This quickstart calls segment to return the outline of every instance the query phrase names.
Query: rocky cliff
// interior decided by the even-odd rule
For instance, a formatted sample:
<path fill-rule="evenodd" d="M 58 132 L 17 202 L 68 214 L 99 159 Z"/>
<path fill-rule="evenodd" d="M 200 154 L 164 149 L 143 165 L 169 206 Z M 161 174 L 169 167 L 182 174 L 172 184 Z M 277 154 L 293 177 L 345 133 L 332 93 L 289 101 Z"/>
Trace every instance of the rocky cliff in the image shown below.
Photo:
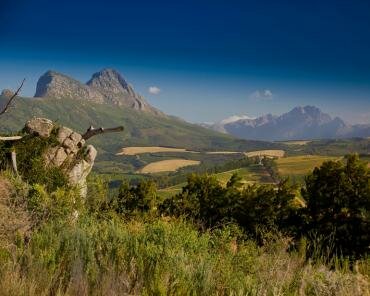
<path fill-rule="evenodd" d="M 135 92 L 132 86 L 127 83 L 120 73 L 112 69 L 105 69 L 92 75 L 92 78 L 85 84 L 63 74 L 53 71 L 48 71 L 38 79 L 35 97 L 58 99 L 80 99 L 89 101 L 100 104 L 105 104 L 123 106 L 132 109 L 159 115 L 163 115 L 163 113 L 153 107 L 140 95 Z"/>

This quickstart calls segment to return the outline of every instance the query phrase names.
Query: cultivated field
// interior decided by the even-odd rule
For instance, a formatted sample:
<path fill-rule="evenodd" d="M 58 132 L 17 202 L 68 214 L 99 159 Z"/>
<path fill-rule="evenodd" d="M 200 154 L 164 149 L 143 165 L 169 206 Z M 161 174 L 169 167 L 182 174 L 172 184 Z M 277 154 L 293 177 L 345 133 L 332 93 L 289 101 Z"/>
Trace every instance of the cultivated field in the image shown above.
<path fill-rule="evenodd" d="M 283 177 L 290 177 L 296 179 L 302 179 L 304 175 L 305 175 L 312 171 L 316 167 L 320 166 L 324 161 L 333 160 L 338 160 L 341 158 L 335 157 L 326 156 L 312 155 L 306 155 L 302 156 L 295 156 L 277 159 L 276 163 L 277 162 L 279 174 Z"/>
<path fill-rule="evenodd" d="M 299 141 L 289 141 L 281 142 L 282 144 L 289 145 L 306 145 L 311 142 L 313 141 L 305 140 L 301 140 Z"/>
<path fill-rule="evenodd" d="M 244 152 L 230 151 L 214 151 L 210 152 L 206 152 L 206 154 L 241 154 Z"/>
<path fill-rule="evenodd" d="M 195 153 L 197 152 L 187 150 L 182 148 L 161 147 L 159 146 L 150 146 L 148 147 L 130 147 L 122 148 L 121 152 L 120 152 L 115 155 L 135 155 L 148 153 L 152 153 L 171 152 L 182 152 Z"/>
<path fill-rule="evenodd" d="M 165 147 L 157 146 L 150 146 L 146 147 L 142 146 L 144 147 L 128 147 L 122 148 L 122 150 L 118 153 L 115 155 L 136 155 L 150 153 L 164 153 L 168 152 L 181 153 L 200 153 L 202 152 L 197 151 L 193 151 L 182 148 Z M 211 151 L 209 152 L 204 152 L 202 153 L 208 154 L 241 154 L 244 152 L 232 151 Z"/>
<path fill-rule="evenodd" d="M 147 165 L 138 171 L 140 173 L 148 174 L 152 173 L 167 172 L 172 172 L 177 170 L 182 167 L 191 166 L 200 164 L 200 161 L 196 160 L 176 159 L 170 159 L 168 160 L 164 160 L 151 163 Z"/>
<path fill-rule="evenodd" d="M 267 171 L 260 165 L 255 165 L 249 167 L 232 170 L 216 174 L 217 179 L 219 180 L 221 184 L 226 185 L 230 178 L 234 173 L 237 173 L 241 178 L 242 176 L 242 181 L 244 184 L 265 183 L 272 183 L 273 181 Z"/>
<path fill-rule="evenodd" d="M 236 169 L 215 174 L 214 175 L 222 185 L 226 185 L 232 175 L 236 172 L 241 178 L 242 176 L 242 181 L 245 185 L 257 183 L 272 183 L 273 181 L 267 172 L 263 167 L 263 166 L 257 165 L 248 167 Z M 169 187 L 159 190 L 158 192 L 161 197 L 170 197 L 176 194 L 181 192 L 182 187 L 186 186 L 186 182 Z"/>
<path fill-rule="evenodd" d="M 244 154 L 248 157 L 254 157 L 258 156 L 262 157 L 264 156 L 271 157 L 275 157 L 279 158 L 284 157 L 285 153 L 285 151 L 283 150 L 258 150 L 260 151 L 255 151 L 247 152 Z"/>

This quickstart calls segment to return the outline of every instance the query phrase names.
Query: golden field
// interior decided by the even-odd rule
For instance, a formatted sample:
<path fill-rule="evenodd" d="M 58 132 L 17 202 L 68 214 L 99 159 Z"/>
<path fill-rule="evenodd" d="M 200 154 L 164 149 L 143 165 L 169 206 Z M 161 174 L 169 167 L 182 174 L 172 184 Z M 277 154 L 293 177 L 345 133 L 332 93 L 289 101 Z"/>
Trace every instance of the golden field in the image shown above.
<path fill-rule="evenodd" d="M 195 160 L 177 159 L 171 159 L 167 160 L 164 160 L 151 163 L 139 170 L 139 173 L 144 173 L 146 174 L 164 172 L 170 172 L 175 171 L 182 167 L 195 165 L 199 165 L 200 161 Z"/>
<path fill-rule="evenodd" d="M 285 153 L 285 151 L 283 150 L 260 150 L 256 151 L 247 152 L 244 154 L 248 157 L 254 157 L 258 156 L 262 157 L 264 156 L 271 157 L 275 157 L 279 158 L 284 157 Z"/>

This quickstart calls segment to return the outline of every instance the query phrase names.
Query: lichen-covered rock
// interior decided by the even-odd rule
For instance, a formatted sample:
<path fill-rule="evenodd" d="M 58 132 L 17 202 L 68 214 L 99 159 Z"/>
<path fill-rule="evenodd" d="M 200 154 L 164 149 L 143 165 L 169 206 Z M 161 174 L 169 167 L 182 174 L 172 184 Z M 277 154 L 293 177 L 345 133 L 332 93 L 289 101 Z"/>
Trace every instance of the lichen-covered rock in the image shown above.
<path fill-rule="evenodd" d="M 58 147 L 55 153 L 53 158 L 52 159 L 51 164 L 59 167 L 65 162 L 68 156 L 68 154 L 66 152 L 63 147 Z"/>
<path fill-rule="evenodd" d="M 66 127 L 60 127 L 58 130 L 57 136 L 57 140 L 62 144 L 66 138 L 68 138 L 73 132 L 72 130 Z"/>
<path fill-rule="evenodd" d="M 85 154 L 83 159 L 75 164 L 69 172 L 68 175 L 70 183 L 77 186 L 80 190 L 82 196 L 86 196 L 87 192 L 87 184 L 86 179 L 93 167 L 95 159 L 97 155 L 97 151 L 96 150 L 92 145 L 88 145 L 86 149 L 86 154 Z"/>
<path fill-rule="evenodd" d="M 54 126 L 52 121 L 48 119 L 44 118 L 33 118 L 27 122 L 25 126 L 25 131 L 30 134 L 33 134 L 39 136 L 43 138 L 49 138 Z"/>

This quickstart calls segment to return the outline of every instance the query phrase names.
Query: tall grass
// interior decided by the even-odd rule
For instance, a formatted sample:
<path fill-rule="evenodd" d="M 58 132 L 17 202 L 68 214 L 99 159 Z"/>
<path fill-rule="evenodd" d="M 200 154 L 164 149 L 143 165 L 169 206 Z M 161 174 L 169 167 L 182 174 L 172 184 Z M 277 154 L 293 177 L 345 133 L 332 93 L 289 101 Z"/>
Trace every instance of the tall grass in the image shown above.
<path fill-rule="evenodd" d="M 289 240 L 283 237 L 275 237 L 266 241 L 263 247 L 259 246 L 252 240 L 243 240 L 239 229 L 231 224 L 223 228 L 201 233 L 190 223 L 176 219 L 153 218 L 150 220 L 136 219 L 124 221 L 117 217 L 107 220 L 95 218 L 91 216 L 81 216 L 78 222 L 49 222 L 41 227 L 27 244 L 20 242 L 5 255 L 0 256 L 0 295 L 353 295 L 370 295 L 369 275 L 363 266 L 368 266 L 369 262 L 362 262 L 363 265 L 353 271 L 341 267 L 331 270 L 323 264 L 306 262 L 303 251 L 287 252 Z"/>

